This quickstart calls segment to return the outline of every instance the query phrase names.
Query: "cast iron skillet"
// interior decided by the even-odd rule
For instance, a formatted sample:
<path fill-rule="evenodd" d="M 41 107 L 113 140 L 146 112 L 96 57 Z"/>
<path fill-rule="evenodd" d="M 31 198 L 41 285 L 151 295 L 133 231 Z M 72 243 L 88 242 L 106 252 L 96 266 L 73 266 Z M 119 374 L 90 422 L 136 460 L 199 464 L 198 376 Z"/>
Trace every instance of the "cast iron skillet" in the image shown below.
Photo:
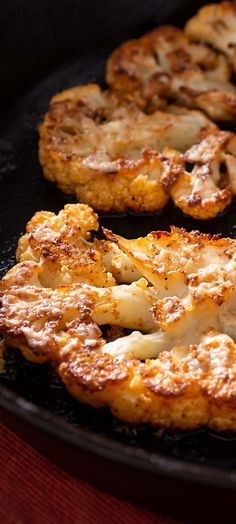
<path fill-rule="evenodd" d="M 47 366 L 37 366 L 26 362 L 17 352 L 8 348 L 4 355 L 5 361 L 4 369 L 0 376 L 0 418 L 33 445 L 72 472 L 101 487 L 145 505 L 157 511 L 181 516 L 198 522 L 206 516 L 233 523 L 233 503 L 236 492 L 236 437 L 232 435 L 217 435 L 204 429 L 189 433 L 156 432 L 144 426 L 133 427 L 115 420 L 106 409 L 98 411 L 80 404 L 71 398 L 58 379 Z M 3 2 L 0 17 L 0 59 L 2 75 L 0 85 L 2 112 L 0 128 L 0 214 L 1 274 L 13 265 L 17 240 L 34 212 L 41 209 L 57 211 L 69 200 L 43 179 L 37 156 L 38 133 L 37 127 L 47 107 L 52 94 L 72 85 L 94 81 L 104 83 L 104 62 L 110 51 L 121 41 L 140 34 L 160 23 L 172 22 L 181 24 L 202 2 L 191 8 L 185 0 L 167 2 L 134 0 L 72 1 L 31 2 L 21 0 L 21 2 Z M 116 232 L 132 237 L 144 235 L 150 230 L 167 229 L 172 225 L 235 237 L 236 228 L 235 219 L 235 202 L 223 215 L 209 222 L 200 223 L 183 216 L 172 204 L 156 215 L 144 215 L 102 216 L 101 223 Z"/>

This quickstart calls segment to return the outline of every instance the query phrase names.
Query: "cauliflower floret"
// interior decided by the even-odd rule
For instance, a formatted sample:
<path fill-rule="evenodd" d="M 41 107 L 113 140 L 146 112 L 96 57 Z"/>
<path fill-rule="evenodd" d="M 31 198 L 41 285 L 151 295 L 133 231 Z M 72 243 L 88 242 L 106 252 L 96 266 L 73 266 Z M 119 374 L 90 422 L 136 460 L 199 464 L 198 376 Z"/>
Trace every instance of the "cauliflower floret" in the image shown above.
<path fill-rule="evenodd" d="M 163 189 L 160 180 L 163 170 L 163 165 L 159 153 L 167 143 L 171 147 L 184 151 L 215 127 L 203 114 L 197 111 L 190 111 L 170 107 L 166 113 L 157 111 L 149 115 L 145 113 L 135 105 L 119 98 L 118 94 L 108 91 L 102 92 L 98 85 L 89 85 L 68 90 L 53 98 L 49 109 L 40 128 L 40 159 L 46 178 L 56 183 L 64 192 L 74 194 L 78 200 L 93 206 L 96 210 L 122 212 L 130 208 L 137 212 L 154 211 L 164 207 L 170 197 Z"/>
<path fill-rule="evenodd" d="M 18 262 L 30 259 L 38 261 L 40 255 L 41 247 L 47 243 L 57 245 L 55 244 L 65 242 L 68 244 L 72 244 L 80 246 L 81 243 L 85 245 L 85 241 L 90 239 L 91 231 L 98 231 L 99 227 L 98 218 L 97 214 L 89 206 L 81 204 L 76 205 L 72 204 L 68 204 L 57 214 L 45 211 L 37 212 L 27 224 L 26 229 L 26 235 L 22 236 L 19 241 L 16 256 Z"/>
<path fill-rule="evenodd" d="M 236 188 L 236 138 L 233 133 L 221 131 L 213 133 L 209 135 L 199 143 L 193 146 L 182 156 L 176 151 L 165 149 L 162 154 L 170 159 L 167 163 L 165 172 L 162 178 L 162 183 L 170 193 L 175 205 L 184 211 L 186 214 L 198 219 L 207 219 L 215 217 L 230 204 Z"/>
<path fill-rule="evenodd" d="M 82 204 L 68 204 L 57 215 L 53 213 L 42 211 L 36 213 L 28 223 L 26 229 L 26 234 L 22 236 L 19 241 L 16 255 L 17 261 L 22 262 L 29 260 L 39 262 L 37 278 L 42 285 L 54 288 L 60 285 L 66 285 L 77 282 L 85 282 L 99 286 L 107 286 L 114 285 L 116 282 L 112 275 L 107 269 L 104 263 L 103 256 L 99 251 L 94 243 L 89 241 L 91 231 L 97 231 L 99 227 L 98 218 L 95 212 L 89 206 Z M 24 270 L 20 266 L 18 274 Z"/>
<path fill-rule="evenodd" d="M 107 63 L 107 81 L 112 88 L 125 92 L 132 89 L 139 105 L 148 111 L 153 99 L 157 95 L 157 103 L 159 103 L 159 97 L 176 100 L 189 107 L 202 109 L 214 120 L 230 120 L 235 118 L 236 110 L 236 87 L 230 82 L 231 72 L 226 58 L 209 47 L 201 43 L 191 43 L 186 36 L 180 29 L 170 26 L 162 26 L 139 39 L 127 42 L 113 52 Z"/>
<path fill-rule="evenodd" d="M 185 33 L 190 40 L 205 42 L 214 48 L 222 52 L 227 56 L 236 71 L 236 5 L 230 2 L 223 2 L 218 4 L 212 4 L 204 6 L 199 10 L 195 16 L 188 21 L 185 27 Z"/>
<path fill-rule="evenodd" d="M 98 286 L 108 286 L 117 283 L 130 283 L 140 279 L 141 275 L 126 255 L 112 242 L 95 238 L 91 241 L 91 231 L 97 232 L 99 228 L 98 216 L 89 206 L 82 204 L 68 204 L 57 214 L 45 211 L 37 212 L 26 226 L 26 234 L 19 239 L 16 256 L 18 263 L 30 260 L 41 263 L 38 267 L 38 285 L 47 285 L 54 288 L 58 286 L 81 281 Z M 22 271 L 24 276 L 24 268 L 20 265 L 18 273 L 18 279 Z M 9 271 L 8 276 L 8 284 L 12 278 Z"/>

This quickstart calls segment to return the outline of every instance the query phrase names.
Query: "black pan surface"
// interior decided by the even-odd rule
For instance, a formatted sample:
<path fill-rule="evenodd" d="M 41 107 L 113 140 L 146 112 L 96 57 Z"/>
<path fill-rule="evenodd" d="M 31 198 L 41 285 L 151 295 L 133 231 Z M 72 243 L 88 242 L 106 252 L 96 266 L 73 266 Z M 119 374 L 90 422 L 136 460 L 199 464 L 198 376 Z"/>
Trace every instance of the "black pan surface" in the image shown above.
<path fill-rule="evenodd" d="M 134 427 L 114 419 L 107 409 L 98 410 L 82 405 L 71 398 L 56 375 L 45 365 L 34 365 L 25 361 L 16 350 L 8 348 L 4 352 L 4 360 L 0 375 L 0 412 L 3 420 L 52 458 L 75 473 L 98 485 L 149 506 L 154 509 L 197 519 L 208 511 L 218 514 L 223 510 L 224 522 L 233 522 L 232 503 L 236 494 L 236 435 L 220 435 L 203 429 L 195 432 L 181 433 L 155 431 L 145 426 Z M 0 242 L 1 252 L 0 271 L 2 276 L 13 264 L 16 245 L 28 219 L 38 210 L 59 211 L 69 200 L 43 179 L 37 156 L 38 140 L 37 127 L 48 105 L 48 101 L 54 93 L 72 85 L 94 81 L 104 84 L 104 64 L 112 46 L 84 54 L 78 61 L 64 65 L 36 84 L 7 107 L 0 123 Z M 203 232 L 220 233 L 224 236 L 236 237 L 236 201 L 226 212 L 212 221 L 200 222 L 185 216 L 171 204 L 163 211 L 154 215 L 107 215 L 101 217 L 101 223 L 115 232 L 130 237 L 144 235 L 151 230 L 169 229 L 171 224 L 188 229 L 198 229 Z M 184 17 L 178 11 L 173 20 L 183 21 Z M 174 504 L 167 504 L 170 494 Z M 227 518 L 224 500 L 230 513 Z M 209 506 L 209 499 L 215 506 Z"/>

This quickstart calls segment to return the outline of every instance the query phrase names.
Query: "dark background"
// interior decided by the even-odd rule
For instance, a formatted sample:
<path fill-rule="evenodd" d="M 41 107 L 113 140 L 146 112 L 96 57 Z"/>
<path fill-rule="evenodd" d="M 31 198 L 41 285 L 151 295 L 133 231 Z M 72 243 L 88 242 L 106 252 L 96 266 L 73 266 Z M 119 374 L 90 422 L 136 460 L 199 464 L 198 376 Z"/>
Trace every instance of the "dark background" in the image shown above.
<path fill-rule="evenodd" d="M 113 47 L 118 43 L 133 36 L 139 35 L 158 24 L 167 22 L 168 17 L 172 16 L 176 23 L 183 20 L 183 12 L 185 17 L 196 10 L 194 3 L 187 0 L 62 0 L 1 0 L 0 14 L 0 103 L 5 107 L 6 101 L 24 88 L 28 87 L 52 70 L 66 62 L 77 60 L 86 53 L 109 46 Z M 185 10 L 179 15 L 181 6 Z M 204 2 L 199 1 L 197 7 Z"/>

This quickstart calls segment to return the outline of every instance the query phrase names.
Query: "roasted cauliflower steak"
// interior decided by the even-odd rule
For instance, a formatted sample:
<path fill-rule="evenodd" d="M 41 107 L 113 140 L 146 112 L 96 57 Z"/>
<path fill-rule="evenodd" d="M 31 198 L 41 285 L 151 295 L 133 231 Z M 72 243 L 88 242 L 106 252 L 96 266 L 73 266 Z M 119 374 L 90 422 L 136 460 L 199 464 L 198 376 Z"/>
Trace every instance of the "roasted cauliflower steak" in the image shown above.
<path fill-rule="evenodd" d="M 235 170 L 236 141 L 234 133 L 222 132 L 204 113 L 214 120 L 233 120 L 236 115 L 236 87 L 231 80 L 235 57 L 234 30 L 236 7 L 228 2 L 204 6 L 187 24 L 184 31 L 172 26 L 161 26 L 140 38 L 126 42 L 113 52 L 107 63 L 106 78 L 110 88 L 104 91 L 96 84 L 73 87 L 55 95 L 50 102 L 49 109 L 40 126 L 39 156 L 45 177 L 56 184 L 63 192 L 75 196 L 76 200 L 92 206 L 96 211 L 122 213 L 130 210 L 138 213 L 162 210 L 171 198 L 186 215 L 202 220 L 214 218 L 227 207 L 236 193 Z"/>
<path fill-rule="evenodd" d="M 157 100 L 161 97 L 167 100 L 174 100 L 188 107 L 204 110 L 213 120 L 231 120 L 235 118 L 236 112 L 236 87 L 231 81 L 231 73 L 230 66 L 226 57 L 212 48 L 201 42 L 191 42 L 185 33 L 175 26 L 162 26 L 138 39 L 126 42 L 113 52 L 108 60 L 106 76 L 107 82 L 112 88 L 125 93 L 132 91 L 132 95 L 140 106 L 148 111 L 155 102 L 155 95 Z"/>
<path fill-rule="evenodd" d="M 185 27 L 185 33 L 190 40 L 204 42 L 208 44 L 226 55 L 235 71 L 236 69 L 236 5 L 231 2 L 224 2 L 217 4 L 211 4 L 203 6 L 197 13 L 197 14 L 188 21 Z"/>
<path fill-rule="evenodd" d="M 221 431 L 236 429 L 236 360 L 235 329 L 236 241 L 173 228 L 168 232 L 153 232 L 142 238 L 128 240 L 104 229 L 106 240 L 94 239 L 89 232 L 98 230 L 97 216 L 87 205 L 67 205 L 58 215 L 45 212 L 37 213 L 28 224 L 26 234 L 20 240 L 17 252 L 19 263 L 8 272 L 1 282 L 0 331 L 7 343 L 20 350 L 28 360 L 38 363 L 47 362 L 55 368 L 69 391 L 80 401 L 96 407 L 109 406 L 114 415 L 131 423 L 148 423 L 155 427 L 189 429 L 205 426 Z M 113 274 L 108 275 L 114 256 L 118 258 L 129 283 L 118 282 Z M 92 249 L 95 268 L 90 278 L 87 261 Z M 72 246 L 76 254 L 66 258 L 66 246 Z M 50 270 L 46 267 L 49 258 Z"/>
<path fill-rule="evenodd" d="M 155 211 L 164 208 L 169 198 L 160 181 L 163 171 L 163 164 L 160 154 L 166 145 L 183 152 L 216 128 L 202 113 L 172 106 L 166 112 L 156 111 L 151 114 L 146 114 L 132 102 L 125 101 L 116 94 L 109 91 L 103 92 L 97 84 L 72 88 L 53 97 L 49 109 L 40 128 L 40 141 L 39 154 L 45 177 L 56 184 L 62 191 L 75 195 L 77 200 L 88 204 L 101 211 L 123 212 L 129 209 L 138 212 Z"/>

